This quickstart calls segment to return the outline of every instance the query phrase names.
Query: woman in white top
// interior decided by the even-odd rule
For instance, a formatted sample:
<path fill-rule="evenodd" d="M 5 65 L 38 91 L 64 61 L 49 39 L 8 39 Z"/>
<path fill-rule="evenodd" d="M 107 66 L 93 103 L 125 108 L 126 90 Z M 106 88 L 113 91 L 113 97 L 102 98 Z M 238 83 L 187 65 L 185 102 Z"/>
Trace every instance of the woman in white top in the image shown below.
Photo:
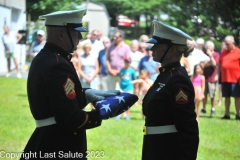
<path fill-rule="evenodd" d="M 83 49 L 84 53 L 80 58 L 80 66 L 81 66 L 79 71 L 80 73 L 80 80 L 83 88 L 85 88 L 100 89 L 98 88 L 99 84 L 99 80 L 98 77 L 99 67 L 97 59 L 91 56 L 90 54 L 91 46 L 89 43 L 85 43 L 83 46 Z"/>
<path fill-rule="evenodd" d="M 132 61 L 131 63 L 131 67 L 136 71 L 136 75 L 138 78 L 139 74 L 139 68 L 138 70 L 139 63 L 144 55 L 142 52 L 138 51 L 139 47 L 139 42 L 137 40 L 133 40 L 131 43 L 131 48 L 130 57 Z M 134 83 L 134 95 L 135 93 L 138 97 L 140 93 L 139 94 L 140 90 L 140 83 Z"/>

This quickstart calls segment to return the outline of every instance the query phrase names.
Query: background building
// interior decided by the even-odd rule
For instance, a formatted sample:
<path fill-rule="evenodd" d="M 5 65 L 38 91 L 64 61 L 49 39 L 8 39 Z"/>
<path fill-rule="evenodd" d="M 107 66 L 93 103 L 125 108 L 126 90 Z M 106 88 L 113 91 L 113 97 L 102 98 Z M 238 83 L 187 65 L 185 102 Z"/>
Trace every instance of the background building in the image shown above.
<path fill-rule="evenodd" d="M 83 22 L 85 22 L 87 26 L 86 27 L 88 28 L 89 32 L 96 29 L 102 31 L 102 37 L 107 36 L 109 35 L 110 25 L 110 17 L 106 8 L 104 4 L 94 2 L 90 1 L 88 1 L 81 4 L 81 7 L 86 7 L 87 9 L 87 13 L 83 18 Z"/>

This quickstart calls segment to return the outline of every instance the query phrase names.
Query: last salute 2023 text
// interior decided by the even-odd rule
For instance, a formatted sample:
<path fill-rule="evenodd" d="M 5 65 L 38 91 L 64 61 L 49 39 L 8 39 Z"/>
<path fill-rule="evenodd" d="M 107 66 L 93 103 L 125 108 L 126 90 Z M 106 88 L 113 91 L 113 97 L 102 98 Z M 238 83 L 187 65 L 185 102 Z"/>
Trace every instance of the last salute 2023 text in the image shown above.
<path fill-rule="evenodd" d="M 27 160 L 31 158 L 43 158 L 41 159 L 50 158 L 83 158 L 85 156 L 86 156 L 85 158 L 104 158 L 105 154 L 105 152 L 103 151 L 86 151 L 86 154 L 85 154 L 78 152 L 70 152 L 72 151 L 66 152 L 62 151 L 56 152 L 48 152 L 50 153 L 39 151 L 38 153 L 36 152 L 26 153 L 22 153 L 22 157 Z"/>

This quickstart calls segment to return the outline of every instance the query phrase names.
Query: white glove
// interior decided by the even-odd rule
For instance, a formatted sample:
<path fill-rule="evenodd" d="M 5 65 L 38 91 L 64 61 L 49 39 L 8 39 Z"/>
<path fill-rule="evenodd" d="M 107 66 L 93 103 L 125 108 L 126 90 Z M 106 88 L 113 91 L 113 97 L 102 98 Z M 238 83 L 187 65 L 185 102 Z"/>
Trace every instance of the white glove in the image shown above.
<path fill-rule="evenodd" d="M 88 89 L 85 91 L 85 95 L 86 99 L 90 102 L 93 102 L 102 100 L 106 97 L 108 96 L 112 96 L 120 94 L 120 91 L 118 90 L 110 90 L 104 91 L 102 90 Z"/>

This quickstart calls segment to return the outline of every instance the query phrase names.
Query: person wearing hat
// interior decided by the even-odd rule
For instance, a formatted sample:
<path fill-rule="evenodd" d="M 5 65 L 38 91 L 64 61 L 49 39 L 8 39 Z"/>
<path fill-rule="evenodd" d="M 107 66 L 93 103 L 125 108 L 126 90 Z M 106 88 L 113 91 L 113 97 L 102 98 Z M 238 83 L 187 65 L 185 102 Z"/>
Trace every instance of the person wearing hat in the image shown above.
<path fill-rule="evenodd" d="M 119 73 L 120 81 L 120 88 L 122 92 L 124 92 L 128 93 L 133 94 L 134 90 L 134 86 L 131 82 L 137 78 L 136 71 L 131 67 L 132 59 L 129 57 L 124 57 L 124 67 L 122 68 L 121 69 Z M 130 109 L 128 109 L 124 114 L 125 121 L 126 120 L 130 120 Z M 121 116 L 122 115 L 120 115 L 115 118 L 116 120 L 120 120 Z"/>
<path fill-rule="evenodd" d="M 199 137 L 198 124 L 196 120 L 194 97 L 194 89 L 185 68 L 180 66 L 180 60 L 182 56 L 187 57 L 193 48 L 186 45 L 187 39 L 192 39 L 189 35 L 174 27 L 166 25 L 161 22 L 154 20 L 153 25 L 154 29 L 153 36 L 147 43 L 155 44 L 151 48 L 153 60 L 161 63 L 160 73 L 146 94 L 143 100 L 142 109 L 145 116 L 145 125 L 143 130 L 144 134 L 143 140 L 142 159 L 145 160 L 160 160 L 158 159 L 167 160 L 196 160 L 199 141 Z"/>
<path fill-rule="evenodd" d="M 45 32 L 42 30 L 38 30 L 36 35 L 36 39 L 33 43 L 30 49 L 30 55 L 32 58 L 36 56 L 44 46 L 46 42 L 45 39 Z"/>
<path fill-rule="evenodd" d="M 103 99 L 107 96 L 119 94 L 119 91 L 103 91 L 86 88 L 82 88 L 75 69 L 71 61 L 72 55 L 82 37 L 81 32 L 87 32 L 87 29 L 82 27 L 82 18 L 86 13 L 86 9 L 79 9 L 81 10 L 64 11 L 60 11 L 40 16 L 40 19 L 45 19 L 46 30 L 47 34 L 46 43 L 44 47 L 33 60 L 28 75 L 27 90 L 29 103 L 31 112 L 36 122 L 36 127 L 21 156 L 21 159 L 38 159 L 43 157 L 48 158 L 65 158 L 69 159 L 73 158 L 86 159 L 87 144 L 86 137 L 86 130 L 100 126 L 102 122 L 99 111 L 91 111 L 87 112 L 83 110 L 89 102 L 95 102 Z M 32 157 L 25 157 L 29 155 Z"/>

